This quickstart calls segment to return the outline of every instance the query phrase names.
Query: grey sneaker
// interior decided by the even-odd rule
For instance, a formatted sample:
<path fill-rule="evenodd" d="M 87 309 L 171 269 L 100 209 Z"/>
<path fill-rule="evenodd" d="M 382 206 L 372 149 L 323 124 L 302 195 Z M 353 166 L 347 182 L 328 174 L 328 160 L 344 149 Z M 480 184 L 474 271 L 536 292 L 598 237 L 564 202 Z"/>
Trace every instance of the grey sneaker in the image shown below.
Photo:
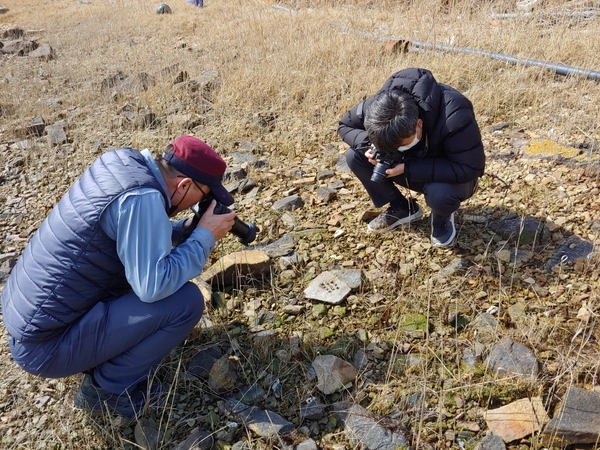
<path fill-rule="evenodd" d="M 382 233 L 390 231 L 401 225 L 405 225 L 422 218 L 423 214 L 422 210 L 416 201 L 410 200 L 408 209 L 395 209 L 390 206 L 382 213 L 368 224 L 369 231 L 377 233 Z"/>
<path fill-rule="evenodd" d="M 454 222 L 454 212 L 450 216 L 442 217 L 432 214 L 431 227 L 431 242 L 434 247 L 440 248 L 449 246 L 454 240 L 456 236 L 456 230 Z"/>
<path fill-rule="evenodd" d="M 95 414 L 106 412 L 111 412 L 130 419 L 134 418 L 140 415 L 146 403 L 146 399 L 148 387 L 147 382 L 142 382 L 129 392 L 127 391 L 121 394 L 114 394 L 107 391 L 97 385 L 91 374 L 85 374 L 84 378 L 77 393 L 74 397 L 74 406 L 79 409 Z M 160 383 L 154 382 L 150 388 L 149 398 L 151 402 L 158 401 L 166 394 L 166 387 Z"/>

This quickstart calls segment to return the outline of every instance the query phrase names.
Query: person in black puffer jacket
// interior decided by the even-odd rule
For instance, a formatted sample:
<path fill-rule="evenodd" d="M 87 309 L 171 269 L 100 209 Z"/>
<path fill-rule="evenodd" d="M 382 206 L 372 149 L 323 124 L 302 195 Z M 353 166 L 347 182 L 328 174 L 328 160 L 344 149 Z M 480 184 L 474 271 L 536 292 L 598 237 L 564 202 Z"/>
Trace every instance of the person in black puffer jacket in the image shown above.
<path fill-rule="evenodd" d="M 481 135 L 470 100 L 453 88 L 437 82 L 430 71 L 422 68 L 408 68 L 393 74 L 376 94 L 355 106 L 339 120 L 338 134 L 350 147 L 346 154 L 346 159 L 351 170 L 361 181 L 374 204 L 378 208 L 388 204 L 388 208 L 367 225 L 370 231 L 382 233 L 422 218 L 422 210 L 415 200 L 404 197 L 396 185 L 424 194 L 426 203 L 431 209 L 431 243 L 437 247 L 446 247 L 454 242 L 456 235 L 454 215 L 461 203 L 473 195 L 479 178 L 484 174 L 485 157 Z"/>

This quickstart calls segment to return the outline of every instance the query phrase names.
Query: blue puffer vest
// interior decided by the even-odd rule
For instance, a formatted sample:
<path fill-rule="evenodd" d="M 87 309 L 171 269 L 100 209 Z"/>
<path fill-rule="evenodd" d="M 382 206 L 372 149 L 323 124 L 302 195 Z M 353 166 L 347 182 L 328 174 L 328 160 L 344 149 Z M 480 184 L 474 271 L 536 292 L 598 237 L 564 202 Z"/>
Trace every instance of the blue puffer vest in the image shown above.
<path fill-rule="evenodd" d="M 73 185 L 54 208 L 31 239 L 13 270 L 2 293 L 3 317 L 5 325 L 11 336 L 23 342 L 41 342 L 57 336 L 72 323 L 76 321 L 98 302 L 117 297 L 132 291 L 125 277 L 123 265 L 117 256 L 116 243 L 105 234 L 99 225 L 101 214 L 110 203 L 120 195 L 130 190 L 147 187 L 156 189 L 166 196 L 160 184 L 146 164 L 143 155 L 138 151 L 127 147 L 115 151 L 107 152 L 94 162 Z"/>

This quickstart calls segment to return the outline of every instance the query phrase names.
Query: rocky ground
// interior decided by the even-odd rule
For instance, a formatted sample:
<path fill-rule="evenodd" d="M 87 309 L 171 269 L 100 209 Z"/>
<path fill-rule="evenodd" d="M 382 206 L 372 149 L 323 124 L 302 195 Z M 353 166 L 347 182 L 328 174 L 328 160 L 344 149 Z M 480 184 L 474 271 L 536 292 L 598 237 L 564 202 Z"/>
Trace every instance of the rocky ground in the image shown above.
<path fill-rule="evenodd" d="M 488 163 L 477 193 L 457 213 L 458 239 L 453 248 L 437 249 L 430 246 L 428 221 L 384 235 L 368 234 L 365 223 L 377 213 L 343 161 L 346 147 L 329 131 L 286 128 L 287 135 L 311 141 L 311 152 L 281 152 L 281 121 L 276 114 L 255 113 L 240 139 L 221 138 L 206 124 L 214 122 L 223 73 L 213 69 L 190 75 L 179 65 L 155 67 L 155 72 L 107 73 L 88 83 L 112 103 L 63 106 L 68 89 L 55 89 L 50 68 L 40 69 L 39 61 L 55 61 L 55 49 L 35 43 L 33 37 L 13 26 L 3 30 L 2 67 L 11 67 L 2 87 L 14 88 L 20 75 L 34 70 L 49 81 L 38 96 L 40 114 L 16 117 L 17 104 L 0 101 L 1 220 L 0 269 L 4 281 L 32 233 L 69 185 L 96 156 L 133 136 L 153 142 L 173 131 L 208 137 L 229 164 L 227 183 L 236 200 L 238 218 L 259 228 L 256 240 L 244 247 L 232 234 L 221 241 L 213 253 L 210 266 L 198 280 L 209 304 L 203 321 L 185 343 L 170 354 L 155 376 L 171 389 L 164 406 L 148 408 L 142 419 L 128 424 L 110 417 L 90 418 L 69 405 L 80 377 L 49 381 L 24 374 L 12 364 L 5 338 L 0 345 L 0 440 L 2 448 L 221 448 L 340 449 L 361 448 L 595 448 L 600 438 L 600 390 L 598 386 L 597 300 L 600 271 L 596 246 L 600 228 L 598 141 L 594 136 L 558 139 L 510 122 L 481 123 Z M 142 108 L 139 98 L 158 85 L 182 101 L 175 109 Z M 90 133 L 96 124 L 106 132 Z"/>

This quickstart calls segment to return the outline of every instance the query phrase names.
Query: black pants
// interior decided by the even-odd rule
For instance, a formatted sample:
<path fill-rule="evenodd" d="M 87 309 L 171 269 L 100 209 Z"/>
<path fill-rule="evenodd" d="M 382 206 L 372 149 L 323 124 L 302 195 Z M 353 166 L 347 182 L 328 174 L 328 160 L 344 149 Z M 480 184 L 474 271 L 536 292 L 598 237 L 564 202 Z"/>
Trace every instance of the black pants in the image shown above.
<path fill-rule="evenodd" d="M 466 183 L 457 184 L 438 182 L 409 182 L 404 175 L 388 178 L 381 184 L 375 183 L 370 180 L 374 167 L 363 154 L 350 148 L 346 154 L 346 160 L 349 167 L 364 186 L 375 207 L 380 207 L 393 201 L 403 196 L 395 184 L 397 184 L 416 192 L 424 194 L 426 203 L 435 215 L 442 216 L 449 216 L 460 207 L 461 202 L 469 198 L 473 195 L 477 183 L 477 179 Z"/>

